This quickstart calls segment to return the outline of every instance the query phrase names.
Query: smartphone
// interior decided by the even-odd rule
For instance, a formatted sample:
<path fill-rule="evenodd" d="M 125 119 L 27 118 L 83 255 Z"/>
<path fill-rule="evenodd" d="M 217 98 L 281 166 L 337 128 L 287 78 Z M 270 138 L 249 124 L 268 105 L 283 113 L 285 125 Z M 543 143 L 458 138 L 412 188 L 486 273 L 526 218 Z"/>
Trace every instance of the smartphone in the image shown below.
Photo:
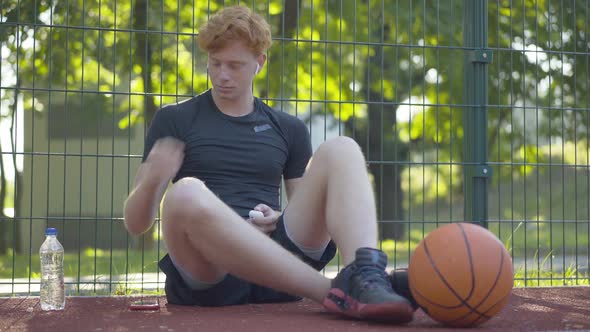
<path fill-rule="evenodd" d="M 160 309 L 158 301 L 152 300 L 137 300 L 139 301 L 134 301 L 129 305 L 129 309 L 132 310 L 148 310 L 155 311 Z"/>

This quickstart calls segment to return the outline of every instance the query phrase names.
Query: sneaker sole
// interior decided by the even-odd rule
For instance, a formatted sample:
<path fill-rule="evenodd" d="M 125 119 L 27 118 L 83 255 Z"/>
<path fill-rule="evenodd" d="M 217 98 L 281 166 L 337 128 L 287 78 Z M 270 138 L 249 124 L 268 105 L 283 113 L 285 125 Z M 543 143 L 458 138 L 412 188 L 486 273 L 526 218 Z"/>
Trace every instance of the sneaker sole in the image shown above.
<path fill-rule="evenodd" d="M 409 303 L 401 302 L 390 302 L 378 304 L 369 304 L 361 303 L 349 296 L 347 296 L 339 289 L 335 288 L 330 290 L 329 294 L 325 299 L 323 303 L 324 307 L 330 312 L 343 314 L 347 316 L 362 319 L 401 324 L 409 323 L 413 318 L 413 309 Z"/>

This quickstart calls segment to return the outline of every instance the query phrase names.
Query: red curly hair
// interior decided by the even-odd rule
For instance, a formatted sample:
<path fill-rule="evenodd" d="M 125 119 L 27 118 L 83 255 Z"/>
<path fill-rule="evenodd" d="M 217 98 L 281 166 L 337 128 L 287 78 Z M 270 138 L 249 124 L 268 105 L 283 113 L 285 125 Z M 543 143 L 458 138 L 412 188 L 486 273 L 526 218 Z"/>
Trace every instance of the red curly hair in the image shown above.
<path fill-rule="evenodd" d="M 197 39 L 200 48 L 207 52 L 216 51 L 226 46 L 229 42 L 236 41 L 243 41 L 246 45 L 256 56 L 265 53 L 272 43 L 271 31 L 270 26 L 263 17 L 258 14 L 253 12 L 247 7 L 238 5 L 225 8 L 211 17 L 209 21 L 200 28 Z"/>

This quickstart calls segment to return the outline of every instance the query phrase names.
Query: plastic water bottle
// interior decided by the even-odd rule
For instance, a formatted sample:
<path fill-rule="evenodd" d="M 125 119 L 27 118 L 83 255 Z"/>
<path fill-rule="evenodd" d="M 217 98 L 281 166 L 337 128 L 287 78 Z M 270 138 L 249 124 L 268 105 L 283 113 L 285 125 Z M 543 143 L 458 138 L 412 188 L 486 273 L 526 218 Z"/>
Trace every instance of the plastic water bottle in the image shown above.
<path fill-rule="evenodd" d="M 40 248 L 41 277 L 40 296 L 41 310 L 63 310 L 65 306 L 64 274 L 63 271 L 64 251 L 63 247 L 57 238 L 57 229 L 53 228 L 47 228 L 46 233 L 46 238 Z"/>

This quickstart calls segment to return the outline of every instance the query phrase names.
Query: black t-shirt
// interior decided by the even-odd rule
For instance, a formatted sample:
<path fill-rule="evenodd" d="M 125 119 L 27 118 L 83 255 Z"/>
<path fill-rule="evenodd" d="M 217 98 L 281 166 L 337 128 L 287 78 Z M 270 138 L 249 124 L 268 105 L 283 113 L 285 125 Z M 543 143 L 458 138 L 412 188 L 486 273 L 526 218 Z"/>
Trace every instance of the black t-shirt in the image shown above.
<path fill-rule="evenodd" d="M 301 177 L 312 154 L 310 136 L 306 126 L 300 119 L 286 113 L 274 110 L 256 97 L 254 111 L 244 116 L 238 117 L 229 116 L 221 112 L 214 103 L 210 90 L 178 104 L 165 106 L 156 112 L 146 137 L 143 158 L 144 162 L 156 140 L 169 136 L 177 138 L 185 143 L 185 156 L 182 165 L 173 182 L 185 177 L 194 177 L 203 181 L 211 191 L 244 218 L 258 203 L 263 203 L 276 210 L 280 208 L 279 197 L 281 178 L 289 179 Z"/>

